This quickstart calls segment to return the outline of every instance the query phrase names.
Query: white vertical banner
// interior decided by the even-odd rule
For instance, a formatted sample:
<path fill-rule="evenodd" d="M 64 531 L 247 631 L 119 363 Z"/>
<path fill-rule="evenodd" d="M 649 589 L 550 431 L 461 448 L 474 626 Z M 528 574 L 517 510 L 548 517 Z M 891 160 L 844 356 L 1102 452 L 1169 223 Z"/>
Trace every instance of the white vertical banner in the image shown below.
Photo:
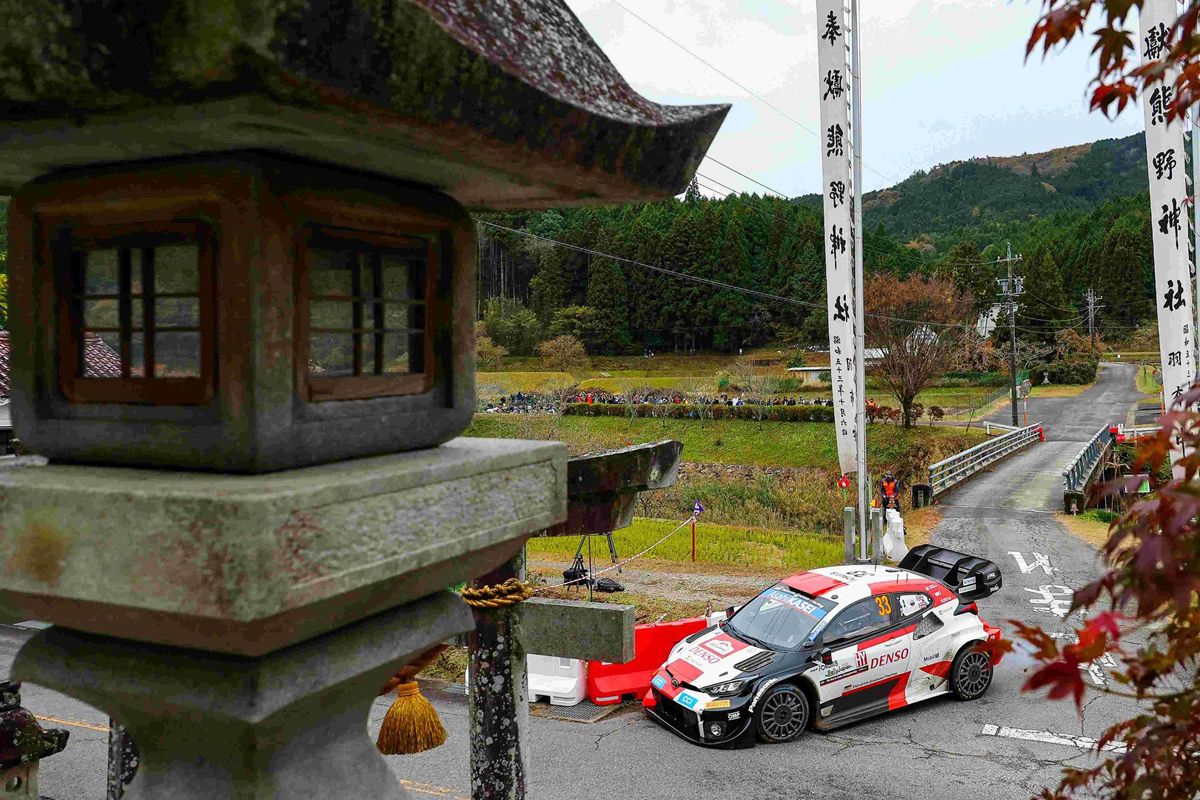
<path fill-rule="evenodd" d="M 846 0 L 816 0 L 818 40 L 818 85 L 821 126 L 819 141 L 822 163 L 824 206 L 824 246 L 826 267 L 828 320 L 837 448 L 841 472 L 856 472 L 857 397 L 856 392 L 858 365 L 855 358 L 856 312 L 854 277 L 855 253 L 854 205 L 857 190 L 852 181 L 852 137 L 850 119 L 850 74 Z"/>
<path fill-rule="evenodd" d="M 1168 121 L 1168 116 L 1174 108 L 1176 70 L 1167 70 L 1162 81 L 1147 85 L 1142 96 L 1150 193 L 1157 316 L 1165 402 L 1169 405 L 1191 386 L 1195 378 L 1193 287 L 1190 262 L 1184 132 L 1185 124 L 1181 117 Z M 1176 0 L 1145 0 L 1140 16 L 1142 63 L 1163 58 L 1168 48 L 1167 35 L 1178 16 Z"/>

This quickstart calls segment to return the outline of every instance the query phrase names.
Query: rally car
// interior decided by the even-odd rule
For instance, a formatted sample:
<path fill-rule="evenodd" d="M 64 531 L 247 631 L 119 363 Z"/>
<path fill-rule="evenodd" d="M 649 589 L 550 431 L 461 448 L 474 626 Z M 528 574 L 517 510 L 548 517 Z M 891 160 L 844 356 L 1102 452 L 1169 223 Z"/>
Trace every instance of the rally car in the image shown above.
<path fill-rule="evenodd" d="M 981 620 L 974 600 L 994 594 L 1003 583 L 999 568 L 991 561 L 924 544 L 910 551 L 897 567 L 854 565 L 816 569 L 791 576 L 763 591 L 722 621 L 679 642 L 653 678 L 643 704 L 653 718 L 688 741 L 707 746 L 750 746 L 756 740 L 772 744 L 794 740 L 810 726 L 827 730 L 940 695 L 953 694 L 963 700 L 978 699 L 988 690 L 999 655 L 978 648 L 983 642 L 999 640 L 1001 630 Z"/>

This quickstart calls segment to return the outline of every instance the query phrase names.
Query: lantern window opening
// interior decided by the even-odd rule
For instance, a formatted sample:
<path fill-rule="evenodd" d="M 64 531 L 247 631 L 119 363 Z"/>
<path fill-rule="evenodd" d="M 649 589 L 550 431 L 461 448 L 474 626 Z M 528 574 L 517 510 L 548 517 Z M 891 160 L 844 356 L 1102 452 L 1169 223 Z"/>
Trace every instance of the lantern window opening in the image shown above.
<path fill-rule="evenodd" d="M 65 250 L 58 256 L 66 261 L 68 277 L 61 302 L 60 345 L 63 358 L 59 379 L 64 393 L 72 402 L 146 403 L 167 405 L 204 403 L 211 399 L 213 378 L 212 249 L 208 227 L 197 223 L 69 230 Z"/>
<path fill-rule="evenodd" d="M 302 310 L 300 317 L 306 328 L 298 339 L 305 351 L 298 361 L 303 365 L 310 400 L 357 399 L 428 391 L 430 383 L 427 366 L 431 361 L 427 308 L 431 293 L 437 247 L 433 239 L 421 236 L 394 236 L 312 226 L 305 231 L 303 246 Z"/>

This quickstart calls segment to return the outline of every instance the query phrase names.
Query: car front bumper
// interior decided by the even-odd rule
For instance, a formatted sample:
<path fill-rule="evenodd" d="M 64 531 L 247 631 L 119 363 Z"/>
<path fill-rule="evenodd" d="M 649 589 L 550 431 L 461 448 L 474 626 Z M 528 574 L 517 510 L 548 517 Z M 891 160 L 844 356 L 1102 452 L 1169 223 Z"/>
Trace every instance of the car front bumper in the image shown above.
<path fill-rule="evenodd" d="M 691 709 L 652 685 L 650 692 L 653 702 L 644 703 L 645 710 L 654 720 L 685 740 L 706 747 L 736 747 L 753 745 L 752 716 L 749 710 L 749 697 L 723 698 L 711 698 L 705 695 L 699 695 L 693 690 L 686 693 L 697 699 L 696 708 Z M 705 709 L 707 703 L 723 703 L 729 701 L 729 706 L 716 709 Z"/>

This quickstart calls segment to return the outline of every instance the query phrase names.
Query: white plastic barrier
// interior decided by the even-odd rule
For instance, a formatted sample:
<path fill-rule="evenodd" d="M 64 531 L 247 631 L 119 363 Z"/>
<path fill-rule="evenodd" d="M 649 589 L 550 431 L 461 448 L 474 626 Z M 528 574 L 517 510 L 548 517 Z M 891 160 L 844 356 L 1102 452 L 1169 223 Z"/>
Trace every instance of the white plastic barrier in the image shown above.
<path fill-rule="evenodd" d="M 898 510 L 890 508 L 885 511 L 885 517 L 887 525 L 882 540 L 884 554 L 895 563 L 899 563 L 908 552 L 908 548 L 905 539 L 905 527 L 901 516 Z"/>
<path fill-rule="evenodd" d="M 527 670 L 530 699 L 546 698 L 553 706 L 574 706 L 586 698 L 586 664 L 583 660 L 529 654 L 527 658 Z"/>

